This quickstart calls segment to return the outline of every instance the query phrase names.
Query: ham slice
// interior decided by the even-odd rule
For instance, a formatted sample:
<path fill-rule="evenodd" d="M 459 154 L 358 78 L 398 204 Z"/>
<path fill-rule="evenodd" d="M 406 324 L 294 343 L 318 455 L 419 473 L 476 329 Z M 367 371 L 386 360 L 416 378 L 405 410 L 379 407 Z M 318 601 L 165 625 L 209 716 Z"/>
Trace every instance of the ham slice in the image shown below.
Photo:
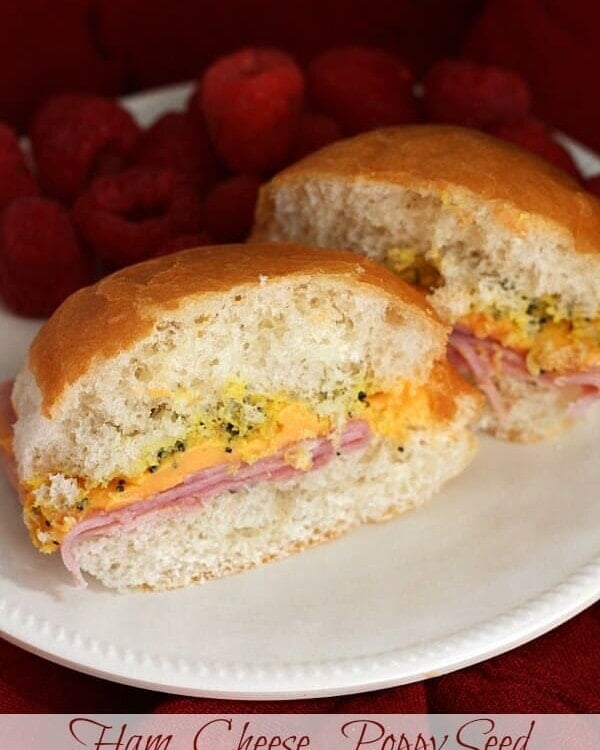
<path fill-rule="evenodd" d="M 448 358 L 462 376 L 471 376 L 486 395 L 492 408 L 501 420 L 506 412 L 501 396 L 493 380 L 496 371 L 517 379 L 526 380 L 545 388 L 560 388 L 577 387 L 581 389 L 580 395 L 571 402 L 568 408 L 569 415 L 575 416 L 580 414 L 594 402 L 600 398 L 600 366 L 586 371 L 560 374 L 547 373 L 535 376 L 528 371 L 524 355 L 503 346 L 498 342 L 490 338 L 477 338 L 469 330 L 462 326 L 455 326 L 449 341 L 450 348 Z"/>
<path fill-rule="evenodd" d="M 79 585 L 85 585 L 77 560 L 77 546 L 83 540 L 96 535 L 117 533 L 132 527 L 139 521 L 155 513 L 175 513 L 195 508 L 219 494 L 236 491 L 266 481 L 285 480 L 305 473 L 291 466 L 286 459 L 290 446 L 275 454 L 250 464 L 242 464 L 235 473 L 231 473 L 231 465 L 223 464 L 203 470 L 190 476 L 183 483 L 147 499 L 113 511 L 94 514 L 74 526 L 61 543 L 61 555 L 66 568 L 71 572 Z M 294 449 L 301 447 L 310 454 L 312 461 L 311 470 L 315 470 L 327 464 L 338 453 L 347 453 L 363 447 L 368 443 L 371 433 L 367 423 L 358 420 L 348 423 L 338 443 L 334 444 L 329 438 L 322 438 L 303 441 L 294 445 Z"/>
<path fill-rule="evenodd" d="M 452 334 L 449 342 L 451 355 L 449 359 L 463 376 L 472 374 L 478 386 L 484 393 L 493 409 L 501 420 L 505 415 L 505 408 L 500 394 L 493 381 L 495 369 L 486 346 L 482 353 L 475 337 L 455 330 Z"/>

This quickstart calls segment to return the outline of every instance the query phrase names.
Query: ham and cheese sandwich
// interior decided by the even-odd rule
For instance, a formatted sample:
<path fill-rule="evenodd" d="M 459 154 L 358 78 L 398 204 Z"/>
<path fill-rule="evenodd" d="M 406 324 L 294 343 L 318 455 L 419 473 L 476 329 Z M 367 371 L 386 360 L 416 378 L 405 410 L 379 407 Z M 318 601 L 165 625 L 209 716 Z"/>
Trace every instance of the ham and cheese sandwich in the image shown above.
<path fill-rule="evenodd" d="M 444 358 L 448 330 L 419 294 L 385 269 L 351 253 L 287 245 L 256 245 L 202 248 L 171 255 L 122 270 L 67 299 L 38 334 L 12 391 L 13 418 L 5 387 L 0 434 L 5 453 L 14 456 L 25 521 L 34 544 L 43 552 L 60 551 L 66 566 L 81 582 L 85 571 L 109 587 L 166 589 L 247 569 L 336 536 L 365 522 L 385 520 L 421 503 L 468 464 L 475 447 L 468 426 L 479 412 L 480 395 L 456 376 Z"/>
<path fill-rule="evenodd" d="M 389 266 L 405 280 L 428 291 L 429 300 L 443 320 L 454 327 L 450 342 L 452 363 L 487 395 L 487 406 L 480 426 L 500 437 L 529 443 L 558 433 L 600 396 L 600 202 L 565 174 L 524 151 L 479 132 L 448 126 L 424 125 L 377 130 L 329 146 L 284 170 L 261 190 L 253 235 L 254 240 L 291 240 L 322 246 L 347 248 Z"/>

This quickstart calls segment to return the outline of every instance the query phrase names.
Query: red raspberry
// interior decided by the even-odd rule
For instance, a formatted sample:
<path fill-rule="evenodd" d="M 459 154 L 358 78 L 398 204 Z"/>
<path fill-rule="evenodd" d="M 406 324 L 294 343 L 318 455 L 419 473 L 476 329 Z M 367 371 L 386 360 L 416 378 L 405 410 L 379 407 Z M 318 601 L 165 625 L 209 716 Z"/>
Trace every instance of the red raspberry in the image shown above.
<path fill-rule="evenodd" d="M 417 117 L 411 72 L 399 57 L 381 50 L 363 47 L 341 47 L 328 50 L 314 59 L 309 66 L 307 75 L 310 96 L 316 107 L 336 120 L 347 134 L 353 134 L 381 126 L 414 122 Z"/>
<path fill-rule="evenodd" d="M 510 125 L 505 125 L 489 130 L 493 135 L 516 144 L 522 148 L 530 151 L 568 173 L 577 180 L 581 180 L 581 175 L 572 158 L 565 148 L 554 139 L 551 131 L 545 124 L 532 118 L 529 118 L 521 122 Z"/>
<path fill-rule="evenodd" d="M 206 70 L 201 82 L 201 104 L 215 148 L 231 169 L 238 172 L 262 173 L 279 168 L 288 151 L 296 128 L 303 99 L 304 82 L 302 73 L 291 57 L 275 48 L 242 49 L 218 60 Z"/>
<path fill-rule="evenodd" d="M 142 133 L 133 152 L 133 162 L 138 165 L 172 168 L 190 177 L 201 191 L 207 190 L 217 179 L 219 168 L 207 131 L 203 123 L 198 123 L 188 114 L 170 112 L 161 117 L 147 130 Z"/>
<path fill-rule="evenodd" d="M 588 179 L 585 182 L 587 190 L 591 192 L 600 197 L 600 174 Z"/>
<path fill-rule="evenodd" d="M 287 161 L 291 163 L 337 140 L 343 136 L 340 126 L 331 118 L 323 114 L 303 113 L 300 117 L 298 127 L 293 139 Z"/>
<path fill-rule="evenodd" d="M 14 199 L 20 197 L 37 194 L 39 190 L 36 182 L 26 164 L 24 156 L 20 148 L 16 135 L 12 129 L 0 122 L 0 211 Z"/>
<path fill-rule="evenodd" d="M 49 315 L 70 294 L 91 281 L 91 274 L 82 254 L 73 228 L 66 212 L 58 203 L 41 197 L 25 197 L 15 199 L 5 210 L 0 220 L 0 294 L 9 308 L 22 315 L 37 317 Z"/>
<path fill-rule="evenodd" d="M 456 124 L 474 128 L 495 126 L 518 121 L 526 117 L 530 108 L 530 94 L 527 84 L 519 74 L 499 67 L 482 65 L 468 61 L 446 59 L 436 63 L 430 68 L 424 81 L 424 102 L 426 111 L 430 119 L 436 122 Z"/>
<path fill-rule="evenodd" d="M 64 95 L 51 98 L 35 115 L 30 132 L 32 147 L 42 185 L 47 192 L 65 201 L 73 200 L 97 176 L 115 173 L 123 167 L 138 136 L 139 130 L 131 115 L 114 101 L 100 97 L 81 95 Z"/>
<path fill-rule="evenodd" d="M 245 240 L 252 227 L 254 219 L 254 211 L 259 188 L 261 184 L 257 177 L 246 175 L 237 175 L 218 184 L 206 197 L 202 206 L 202 224 L 216 243 L 234 242 Z"/>
<path fill-rule="evenodd" d="M 152 252 L 149 256 L 153 258 L 171 254 L 175 252 L 202 246 L 211 245 L 212 241 L 207 232 L 201 231 L 200 233 L 191 235 L 183 235 L 172 238 Z"/>
<path fill-rule="evenodd" d="M 199 226 L 200 204 L 195 188 L 186 177 L 173 170 L 141 167 L 127 170 L 116 175 L 97 178 L 86 192 L 76 201 L 73 214 L 76 226 L 87 244 L 100 260 L 110 265 L 119 267 L 145 259 L 157 248 L 171 238 L 184 234 L 196 232 Z"/>

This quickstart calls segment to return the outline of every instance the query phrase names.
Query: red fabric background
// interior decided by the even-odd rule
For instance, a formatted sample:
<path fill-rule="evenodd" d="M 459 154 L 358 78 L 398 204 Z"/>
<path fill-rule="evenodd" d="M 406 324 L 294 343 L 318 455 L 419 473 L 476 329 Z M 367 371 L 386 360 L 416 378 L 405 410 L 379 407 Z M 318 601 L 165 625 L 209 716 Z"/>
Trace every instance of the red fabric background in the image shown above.
<path fill-rule="evenodd" d="M 0 640 L 0 711 L 7 713 L 102 713 L 269 713 L 354 713 L 361 712 L 384 713 L 600 713 L 600 605 L 595 605 L 559 628 L 513 651 L 480 664 L 436 679 L 360 695 L 307 700 L 252 702 L 179 697 L 123 686 L 81 674 L 43 660 Z"/>
<path fill-rule="evenodd" d="M 597 0 L 462 0 L 241 0 L 21 0 L 0 0 L 0 118 L 23 127 L 37 104 L 54 91 L 75 90 L 118 94 L 192 77 L 218 55 L 245 44 L 272 44 L 289 49 L 302 63 L 332 44 L 363 43 L 400 51 L 419 75 L 436 57 L 458 53 L 521 70 L 533 90 L 536 113 L 600 151 L 600 17 Z M 0 642 L 0 711 L 7 712 L 214 712 L 309 711 L 328 712 L 600 712 L 600 606 L 595 606 L 546 636 L 507 654 L 450 675 L 404 687 L 357 696 L 289 702 L 245 703 L 182 698 L 121 686 L 76 673 L 37 658 L 5 642 Z"/>

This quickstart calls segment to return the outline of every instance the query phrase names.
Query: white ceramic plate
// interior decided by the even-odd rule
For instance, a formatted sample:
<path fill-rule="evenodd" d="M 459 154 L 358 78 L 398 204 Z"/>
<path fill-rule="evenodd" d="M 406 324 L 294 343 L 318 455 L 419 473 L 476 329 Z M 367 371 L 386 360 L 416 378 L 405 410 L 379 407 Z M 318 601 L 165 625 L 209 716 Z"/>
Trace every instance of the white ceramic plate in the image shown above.
<path fill-rule="evenodd" d="M 597 599 L 600 594 L 600 471 L 598 457 L 600 414 L 597 410 L 569 435 L 547 444 L 527 448 L 486 439 L 473 465 L 425 508 L 388 524 L 363 528 L 343 539 L 250 572 L 202 586 L 160 594 L 116 595 L 93 584 L 84 591 L 73 588 L 57 557 L 41 556 L 29 543 L 17 509 L 16 497 L 2 478 L 0 484 L 0 629 L 7 639 L 56 662 L 108 679 L 178 693 L 219 697 L 276 698 L 344 694 L 400 684 L 448 672 L 515 647 L 561 623 Z M 0 311 L 0 377 L 11 377 L 20 364 L 37 325 Z M 130 107 L 146 122 L 163 110 L 180 106 L 187 94 L 186 86 L 130 99 Z M 600 163 L 588 151 L 573 149 L 587 173 L 599 171 Z"/>

